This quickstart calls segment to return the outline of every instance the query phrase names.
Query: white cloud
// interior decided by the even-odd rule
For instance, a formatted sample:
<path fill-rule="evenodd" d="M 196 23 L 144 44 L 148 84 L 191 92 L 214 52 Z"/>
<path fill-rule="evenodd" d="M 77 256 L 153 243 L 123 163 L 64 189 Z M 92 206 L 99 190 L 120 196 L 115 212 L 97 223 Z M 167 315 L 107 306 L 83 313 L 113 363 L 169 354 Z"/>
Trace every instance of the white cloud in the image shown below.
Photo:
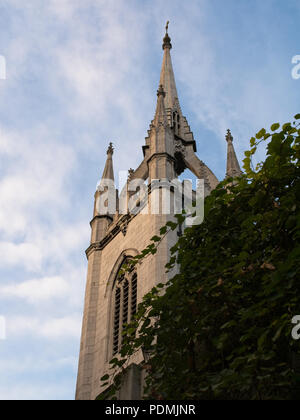
<path fill-rule="evenodd" d="M 28 243 L 16 244 L 8 242 L 0 242 L 0 263 L 2 267 L 19 265 L 24 266 L 27 270 L 32 271 L 36 271 L 41 268 L 42 256 L 41 250 L 37 246 L 33 244 Z"/>
<path fill-rule="evenodd" d="M 19 400 L 27 401 L 34 400 L 58 400 L 71 399 L 72 392 L 69 391 L 70 386 L 75 385 L 69 383 L 66 381 L 49 384 L 41 382 L 42 383 L 29 383 L 25 381 L 20 380 L 19 383 L 12 383 L 9 387 L 7 384 L 0 386 L 0 400 L 10 400 L 8 401 Z M 75 396 L 75 390 L 74 393 Z"/>
<path fill-rule="evenodd" d="M 65 183 L 75 164 L 75 156 L 71 148 L 61 144 L 53 138 L 46 128 L 40 126 L 26 132 L 11 131 L 5 130 L 2 126 L 1 133 L 0 154 L 3 158 L 5 175 L 0 176 L 0 195 L 1 199 L 0 216 L 0 230 L 10 237 L 25 232 L 34 224 L 38 223 L 40 217 L 52 207 L 55 215 L 68 201 L 68 193 L 65 189 Z"/>
<path fill-rule="evenodd" d="M 68 316 L 63 318 L 57 319 L 53 319 L 49 320 L 42 325 L 39 330 L 41 335 L 42 335 L 46 338 L 50 339 L 67 338 L 67 337 L 79 339 L 81 331 L 81 321 L 82 321 L 81 317 L 74 317 Z"/>
<path fill-rule="evenodd" d="M 8 298 L 17 298 L 24 299 L 30 303 L 42 303 L 46 300 L 57 298 L 62 299 L 66 298 L 67 293 L 70 291 L 70 285 L 63 278 L 59 277 L 46 277 L 46 278 L 30 280 L 19 284 L 12 284 L 0 287 L 0 295 L 1 299 Z"/>
<path fill-rule="evenodd" d="M 80 339 L 81 322 L 81 318 L 77 313 L 73 316 L 67 316 L 59 318 L 52 318 L 46 319 L 34 317 L 17 316 L 15 317 L 7 317 L 6 321 L 7 323 L 7 340 L 10 340 L 10 338 L 21 337 L 25 335 L 37 338 L 44 338 L 48 340 L 54 340 L 62 339 L 66 340 L 71 339 Z"/>
<path fill-rule="evenodd" d="M 54 358 L 54 356 L 50 354 L 45 354 L 46 358 L 43 358 L 43 355 L 36 355 L 35 357 L 31 355 L 25 355 L 22 359 L 22 363 L 18 362 L 14 359 L 9 357 L 5 360 L 0 360 L 0 374 L 4 375 L 7 370 L 12 374 L 28 373 L 32 374 L 52 371 L 55 369 L 59 369 L 70 368 L 76 371 L 78 363 L 77 357 L 72 357 Z M 1 399 L 1 393 L 0 396 Z"/>
<path fill-rule="evenodd" d="M 77 6 L 79 5 L 77 0 L 50 0 L 48 3 L 49 10 L 53 13 L 59 18 L 65 21 L 69 20 L 73 17 L 75 9 L 79 7 Z"/>

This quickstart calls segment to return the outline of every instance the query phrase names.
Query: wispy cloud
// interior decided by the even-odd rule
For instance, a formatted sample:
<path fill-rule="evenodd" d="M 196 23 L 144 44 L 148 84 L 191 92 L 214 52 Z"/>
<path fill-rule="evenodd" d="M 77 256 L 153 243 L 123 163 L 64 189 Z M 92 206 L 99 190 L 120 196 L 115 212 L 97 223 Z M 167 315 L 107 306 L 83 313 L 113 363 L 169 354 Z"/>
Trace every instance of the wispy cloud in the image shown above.
<path fill-rule="evenodd" d="M 16 244 L 8 242 L 0 242 L 0 263 L 2 267 L 19 265 L 24 266 L 26 270 L 32 271 L 36 271 L 41 268 L 41 264 L 42 256 L 40 250 L 34 244 L 26 243 Z"/>
<path fill-rule="evenodd" d="M 47 277 L 46 278 L 29 280 L 18 284 L 11 284 L 4 286 L 0 286 L 0 291 L 1 299 L 6 298 L 15 298 L 24 299 L 30 303 L 34 303 L 43 304 L 44 301 L 55 298 L 60 299 L 65 299 L 68 292 L 70 292 L 70 285 L 61 277 Z"/>
<path fill-rule="evenodd" d="M 216 0 L 165 1 L 75 0 L 3 0 L 1 4 L 0 27 L 0 54 L 6 57 L 8 79 L 0 81 L 0 313 L 7 318 L 8 339 L 0 346 L 0 398 L 73 398 L 76 378 L 76 369 L 86 270 L 84 250 L 89 244 L 89 220 L 92 214 L 93 194 L 104 164 L 106 147 L 110 140 L 115 144 L 115 172 L 137 166 L 142 158 L 142 145 L 154 112 L 162 56 L 161 43 L 165 22 L 169 20 L 173 46 L 172 55 L 181 105 L 195 135 L 200 156 L 221 179 L 225 172 L 225 130 L 230 127 L 235 138 L 235 145 L 240 159 L 250 136 L 263 125 L 279 120 L 284 121 L 299 110 L 299 82 L 291 79 L 291 57 L 299 53 L 297 31 L 300 10 L 296 0 L 288 9 L 271 0 L 246 2 L 228 1 L 224 4 Z"/>
<path fill-rule="evenodd" d="M 21 336 L 41 337 L 50 340 L 55 340 L 62 339 L 66 340 L 75 338 L 80 339 L 80 324 L 81 318 L 76 314 L 69 314 L 71 315 L 61 318 L 53 318 L 43 319 L 35 317 L 18 316 L 14 317 L 7 317 L 7 333 L 8 339 Z"/>

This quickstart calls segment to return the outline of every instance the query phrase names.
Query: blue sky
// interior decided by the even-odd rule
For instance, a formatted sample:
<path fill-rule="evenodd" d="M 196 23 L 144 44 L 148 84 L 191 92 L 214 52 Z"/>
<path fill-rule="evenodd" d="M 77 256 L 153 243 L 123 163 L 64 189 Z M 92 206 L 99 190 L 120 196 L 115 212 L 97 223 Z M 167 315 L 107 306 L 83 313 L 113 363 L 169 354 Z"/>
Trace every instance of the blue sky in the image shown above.
<path fill-rule="evenodd" d="M 0 342 L 0 399 L 74 399 L 87 261 L 84 252 L 89 243 L 94 191 L 104 166 L 107 146 L 111 140 L 115 146 L 115 172 L 137 167 L 142 158 L 142 147 L 147 130 L 154 114 L 162 55 L 161 45 L 166 21 L 170 21 L 169 32 L 173 43 L 172 58 L 181 106 L 197 139 L 198 155 L 214 172 L 219 179 L 224 178 L 226 163 L 225 129 L 231 128 L 240 162 L 252 134 L 274 122 L 288 122 L 299 110 L 300 79 L 294 80 L 291 76 L 293 56 L 300 54 L 299 35 L 300 4 L 298 0 L 225 0 L 105 0 L 0 0 L 0 54 L 6 58 L 7 78 L 0 81 L 0 316 L 6 317 L 7 339 Z"/>

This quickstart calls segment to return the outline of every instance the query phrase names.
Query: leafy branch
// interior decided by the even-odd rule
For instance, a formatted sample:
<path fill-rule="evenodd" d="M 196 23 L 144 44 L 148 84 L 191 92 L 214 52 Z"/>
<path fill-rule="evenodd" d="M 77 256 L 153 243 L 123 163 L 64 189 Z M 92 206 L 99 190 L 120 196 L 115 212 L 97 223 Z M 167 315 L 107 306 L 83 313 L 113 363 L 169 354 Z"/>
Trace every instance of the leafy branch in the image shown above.
<path fill-rule="evenodd" d="M 145 295 L 132 322 L 125 328 L 122 348 L 118 357 L 111 360 L 112 374 L 102 378 L 106 387 L 111 384 L 110 397 L 116 394 L 121 385 L 122 377 L 133 356 L 142 349 L 150 351 L 150 360 L 141 365 L 147 372 L 144 398 L 159 399 L 299 399 L 299 373 L 292 361 L 300 355 L 299 343 L 291 339 L 291 317 L 299 313 L 300 303 L 300 164 L 300 114 L 296 114 L 294 123 L 273 124 L 269 132 L 262 128 L 250 141 L 250 150 L 245 153 L 244 166 L 245 174 L 233 181 L 226 179 L 205 199 L 205 219 L 203 223 L 186 229 L 172 250 L 172 257 L 165 269 L 171 269 L 176 262 L 181 270 L 165 284 L 159 284 Z M 149 246 L 131 261 L 134 265 L 155 254 L 164 237 L 185 221 L 182 215 L 176 222 L 171 222 L 160 230 L 160 235 L 153 237 Z M 254 168 L 252 160 L 259 146 L 266 143 L 266 158 Z"/>

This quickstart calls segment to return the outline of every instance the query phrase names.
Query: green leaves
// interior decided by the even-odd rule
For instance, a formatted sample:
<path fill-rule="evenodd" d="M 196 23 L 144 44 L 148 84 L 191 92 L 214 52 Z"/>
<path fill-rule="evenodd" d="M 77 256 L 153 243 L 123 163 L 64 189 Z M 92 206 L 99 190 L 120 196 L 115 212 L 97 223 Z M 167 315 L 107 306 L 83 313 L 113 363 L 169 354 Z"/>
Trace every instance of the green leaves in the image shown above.
<path fill-rule="evenodd" d="M 256 139 L 260 139 L 266 134 L 266 130 L 264 128 L 260 130 L 256 135 Z M 250 140 L 250 145 L 252 146 L 251 142 Z"/>
<path fill-rule="evenodd" d="M 166 226 L 170 227 L 170 228 L 172 231 L 176 229 L 178 227 L 178 223 L 172 222 L 173 221 L 168 221 L 166 224 Z"/>
<path fill-rule="evenodd" d="M 279 123 L 275 123 L 273 124 L 272 124 L 270 128 L 271 128 L 271 132 L 272 130 L 273 132 L 277 130 L 280 126 L 280 124 Z"/>
<path fill-rule="evenodd" d="M 162 235 L 166 234 L 167 230 L 167 226 L 162 226 L 164 227 L 160 228 L 160 235 Z"/>
<path fill-rule="evenodd" d="M 300 172 L 299 161 L 300 134 L 294 122 L 281 125 L 277 123 L 271 126 L 272 135 L 262 128 L 250 141 L 250 150 L 245 152 L 244 167 L 247 174 L 230 185 L 228 179 L 219 185 L 205 200 L 205 219 L 203 224 L 186 229 L 176 245 L 172 247 L 170 260 L 165 267 L 170 270 L 177 262 L 180 270 L 166 285 L 160 283 L 147 294 L 139 305 L 134 322 L 128 325 L 121 354 L 121 360 L 115 359 L 112 367 L 123 371 L 135 353 L 145 349 L 151 349 L 151 360 L 143 366 L 147 372 L 145 395 L 150 399 L 292 399 L 295 376 L 289 358 L 291 350 L 300 356 L 300 349 L 290 337 L 292 315 L 298 314 L 300 306 L 300 202 Z M 160 229 L 160 234 L 151 238 L 152 243 L 141 254 L 140 261 L 155 252 L 163 236 L 184 222 L 184 216 L 180 215 Z M 252 161 L 261 143 L 266 145 L 267 157 L 253 168 Z M 295 120 L 300 120 L 300 114 L 296 114 Z M 106 374 L 103 378 L 107 383 L 108 378 Z"/>

